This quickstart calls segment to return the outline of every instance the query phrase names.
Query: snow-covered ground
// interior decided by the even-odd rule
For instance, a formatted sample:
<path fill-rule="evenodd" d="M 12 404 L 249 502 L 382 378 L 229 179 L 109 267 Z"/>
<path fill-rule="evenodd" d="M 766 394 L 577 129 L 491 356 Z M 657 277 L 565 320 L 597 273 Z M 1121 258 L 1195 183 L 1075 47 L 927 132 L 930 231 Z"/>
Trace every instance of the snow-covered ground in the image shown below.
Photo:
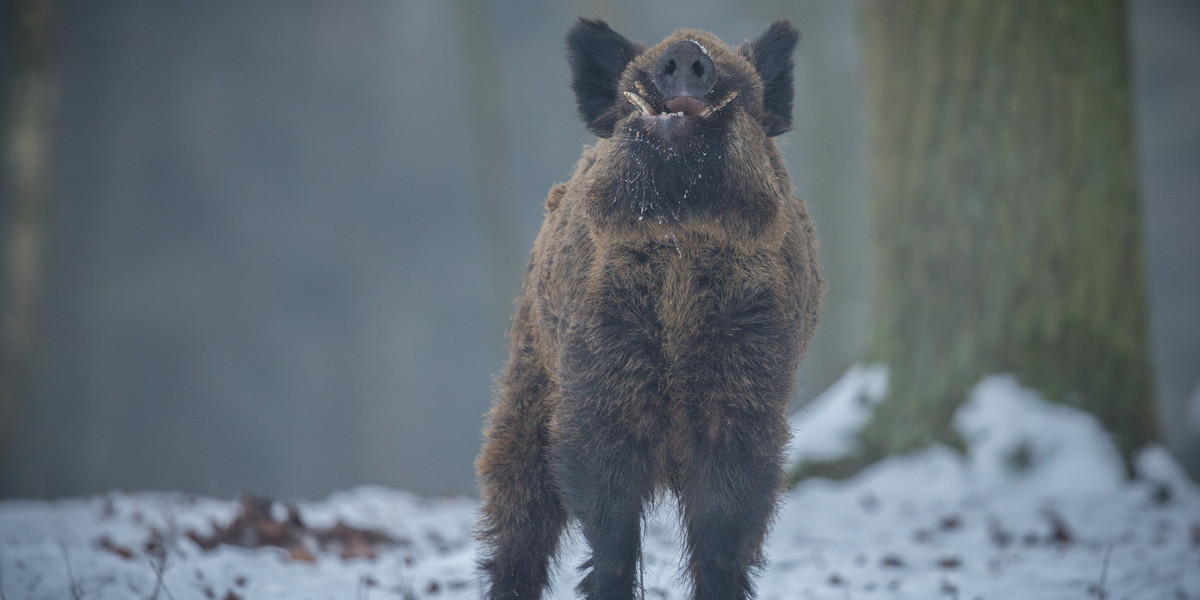
<path fill-rule="evenodd" d="M 817 599 L 909 598 L 918 599 L 1200 599 L 1200 492 L 1162 448 L 1147 448 L 1137 459 L 1138 480 L 1126 481 L 1115 449 L 1094 419 L 1068 407 L 1046 403 L 1008 377 L 992 377 L 979 384 L 954 421 L 969 445 L 965 456 L 940 446 L 881 463 L 849 481 L 808 480 L 786 495 L 768 543 L 769 563 L 757 581 L 761 599 Z M 199 541 L 251 535 L 230 526 L 243 506 L 238 502 L 164 493 L 115 493 L 87 499 L 0 502 L 0 599 L 299 599 L 478 598 L 480 587 L 472 565 L 476 548 L 471 536 L 476 501 L 463 498 L 429 499 L 378 487 L 361 487 L 299 506 L 292 523 L 283 504 L 271 506 L 266 528 L 295 533 L 293 548 L 220 546 L 204 551 Z M 857 367 L 795 418 L 794 460 L 831 458 L 852 448 L 854 432 L 880 397 L 887 374 L 878 368 Z M 651 514 L 645 530 L 645 598 L 687 598 L 673 505 L 666 501 Z M 550 598 L 570 598 L 584 550 L 575 534 L 565 547 Z M 362 542 L 365 530 L 377 530 L 391 537 L 391 542 Z"/>

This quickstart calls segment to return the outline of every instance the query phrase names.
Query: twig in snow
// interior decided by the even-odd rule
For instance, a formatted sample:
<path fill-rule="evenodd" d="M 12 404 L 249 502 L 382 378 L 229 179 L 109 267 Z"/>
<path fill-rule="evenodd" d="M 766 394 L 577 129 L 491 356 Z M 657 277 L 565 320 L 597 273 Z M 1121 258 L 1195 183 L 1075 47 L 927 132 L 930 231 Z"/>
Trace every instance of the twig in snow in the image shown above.
<path fill-rule="evenodd" d="M 359 576 L 356 594 L 356 600 L 368 600 L 370 589 L 378 585 L 378 582 L 369 574 L 364 573 Z"/>
<path fill-rule="evenodd" d="M 1105 556 L 1102 564 L 1102 568 L 1100 578 L 1100 585 L 1102 597 L 1106 596 L 1106 590 L 1105 592 L 1107 571 L 1114 545 L 1113 543 L 1110 543 L 1106 549 Z"/>
<path fill-rule="evenodd" d="M 1098 584 L 1089 587 L 1089 592 L 1101 600 L 1107 600 L 1106 580 L 1107 571 L 1114 545 L 1115 544 L 1110 542 L 1106 548 L 1103 560 Z"/>
<path fill-rule="evenodd" d="M 26 586 L 26 592 L 25 597 L 32 597 L 33 593 L 38 587 L 42 583 L 43 579 L 40 574 L 35 573 L 30 581 Z"/>
<path fill-rule="evenodd" d="M 73 600 L 83 600 L 84 592 L 81 582 L 77 581 L 73 573 L 67 547 L 65 541 L 59 540 L 59 547 L 63 555 L 71 596 Z"/>
<path fill-rule="evenodd" d="M 416 593 L 411 584 L 407 584 L 402 582 L 390 589 L 396 593 L 401 600 L 419 600 L 419 597 Z"/>
<path fill-rule="evenodd" d="M 3 560 L 3 556 L 4 555 L 0 554 L 0 600 L 7 600 L 7 597 L 4 591 L 4 581 Z"/>
<path fill-rule="evenodd" d="M 166 541 L 160 532 L 155 529 L 146 545 L 146 551 L 149 557 L 149 564 L 155 575 L 155 584 L 149 600 L 158 600 L 160 592 L 164 592 L 169 599 L 174 600 L 173 596 L 166 587 L 164 581 L 164 576 L 168 566 L 168 555 Z"/>

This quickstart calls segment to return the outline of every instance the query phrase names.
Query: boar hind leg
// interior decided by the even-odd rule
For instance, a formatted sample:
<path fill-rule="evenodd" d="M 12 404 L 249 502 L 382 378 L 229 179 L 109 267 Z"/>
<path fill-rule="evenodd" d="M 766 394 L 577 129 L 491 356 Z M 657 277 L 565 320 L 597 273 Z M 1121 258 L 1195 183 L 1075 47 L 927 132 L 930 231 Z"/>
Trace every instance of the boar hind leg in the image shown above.
<path fill-rule="evenodd" d="M 589 571 L 576 589 L 587 599 L 633 599 L 640 560 L 641 521 L 644 504 L 652 496 L 654 485 L 654 436 L 661 436 L 662 426 L 644 411 L 661 396 L 653 382 L 655 378 L 648 359 L 637 357 L 625 363 L 600 360 L 582 344 L 568 350 L 566 363 L 571 366 L 563 384 L 563 402 L 553 449 L 555 473 L 567 511 L 580 522 L 582 532 L 592 553 L 580 569 Z M 632 339 L 633 348 L 611 345 L 610 339 L 598 334 L 590 337 L 606 348 L 619 350 L 626 356 L 636 357 L 636 351 L 646 347 L 642 340 Z M 618 334 L 625 328 L 613 328 Z"/>
<path fill-rule="evenodd" d="M 620 289 L 608 295 L 605 310 L 577 329 L 564 346 L 560 374 L 562 401 L 556 419 L 553 445 L 554 471 L 568 513 L 577 519 L 592 553 L 581 569 L 588 571 L 577 589 L 587 599 L 633 599 L 641 555 L 641 521 L 644 504 L 652 497 L 662 455 L 660 444 L 668 424 L 662 383 L 661 330 L 649 292 Z"/>
<path fill-rule="evenodd" d="M 777 460 L 755 458 L 756 452 L 741 452 L 734 443 L 700 449 L 684 476 L 678 491 L 686 530 L 686 544 L 690 555 L 688 567 L 694 583 L 694 596 L 697 600 L 742 599 L 755 596 L 749 570 L 761 565 L 762 544 L 774 511 L 782 473 Z"/>
<path fill-rule="evenodd" d="M 687 409 L 680 431 L 686 437 L 678 442 L 678 479 L 673 485 L 680 501 L 689 555 L 689 570 L 694 582 L 694 596 L 697 600 L 742 599 L 754 596 L 751 572 L 762 564 L 762 546 L 781 491 L 783 476 L 783 452 L 790 433 L 786 417 L 787 400 L 797 360 L 797 342 L 791 317 L 780 312 L 772 292 L 753 289 L 742 291 L 726 288 L 714 295 L 719 301 L 706 309 L 707 318 L 680 356 L 680 372 L 687 375 L 677 380 L 676 396 Z"/>
<path fill-rule="evenodd" d="M 641 520 L 644 506 L 652 491 L 651 477 L 644 448 L 615 437 L 620 435 L 594 422 L 583 430 L 593 433 L 587 441 L 568 438 L 556 449 L 558 477 L 569 512 L 579 520 L 584 537 L 591 550 L 590 556 L 580 568 L 588 572 L 576 589 L 588 600 L 609 599 L 633 599 L 640 557 Z"/>
<path fill-rule="evenodd" d="M 485 445 L 477 465 L 483 500 L 479 532 L 483 550 L 480 566 L 487 580 L 485 598 L 489 600 L 511 599 L 534 600 L 540 597 L 548 582 L 549 566 L 566 523 L 566 513 L 558 497 L 547 460 L 548 426 L 551 394 L 555 393 L 548 376 L 527 354 L 518 353 L 513 359 L 500 384 L 500 399 L 490 413 Z"/>

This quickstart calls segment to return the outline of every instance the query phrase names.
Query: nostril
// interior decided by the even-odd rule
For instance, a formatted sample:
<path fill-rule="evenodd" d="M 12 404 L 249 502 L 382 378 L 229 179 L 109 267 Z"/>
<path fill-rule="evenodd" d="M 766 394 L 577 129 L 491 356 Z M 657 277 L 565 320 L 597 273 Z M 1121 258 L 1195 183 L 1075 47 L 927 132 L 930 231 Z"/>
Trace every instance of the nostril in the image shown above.
<path fill-rule="evenodd" d="M 664 97 L 673 98 L 683 95 L 700 98 L 712 90 L 717 74 L 716 66 L 700 44 L 692 40 L 682 40 L 671 45 L 660 55 L 654 66 L 654 84 Z"/>

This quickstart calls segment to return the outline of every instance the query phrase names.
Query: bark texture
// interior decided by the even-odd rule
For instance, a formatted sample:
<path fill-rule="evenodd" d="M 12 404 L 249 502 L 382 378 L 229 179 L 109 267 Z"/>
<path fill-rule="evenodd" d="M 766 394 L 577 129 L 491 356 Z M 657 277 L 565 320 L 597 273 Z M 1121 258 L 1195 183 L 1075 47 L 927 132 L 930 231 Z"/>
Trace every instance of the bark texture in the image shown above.
<path fill-rule="evenodd" d="M 52 0 L 20 0 L 0 7 L 0 82 L 5 82 L 0 96 L 3 118 L 0 134 L 3 157 L 0 161 L 0 246 L 3 250 L 0 285 L 0 453 L 8 451 L 15 405 L 19 400 L 20 379 L 35 345 L 42 291 L 44 217 L 48 186 L 49 135 L 56 94 L 56 74 L 54 54 L 56 7 Z"/>
<path fill-rule="evenodd" d="M 1078 406 L 1100 417 L 1126 456 L 1154 436 L 1152 375 L 1147 336 L 1146 291 L 1132 124 L 1126 5 L 1121 0 L 1017 1 L 916 0 L 866 2 L 863 13 L 869 116 L 873 233 L 876 240 L 873 303 L 875 322 L 869 357 L 890 365 L 890 393 L 862 434 L 866 456 L 856 457 L 859 464 L 938 441 L 955 443 L 950 418 L 975 383 L 990 372 L 1009 371 L 1050 398 Z"/>

